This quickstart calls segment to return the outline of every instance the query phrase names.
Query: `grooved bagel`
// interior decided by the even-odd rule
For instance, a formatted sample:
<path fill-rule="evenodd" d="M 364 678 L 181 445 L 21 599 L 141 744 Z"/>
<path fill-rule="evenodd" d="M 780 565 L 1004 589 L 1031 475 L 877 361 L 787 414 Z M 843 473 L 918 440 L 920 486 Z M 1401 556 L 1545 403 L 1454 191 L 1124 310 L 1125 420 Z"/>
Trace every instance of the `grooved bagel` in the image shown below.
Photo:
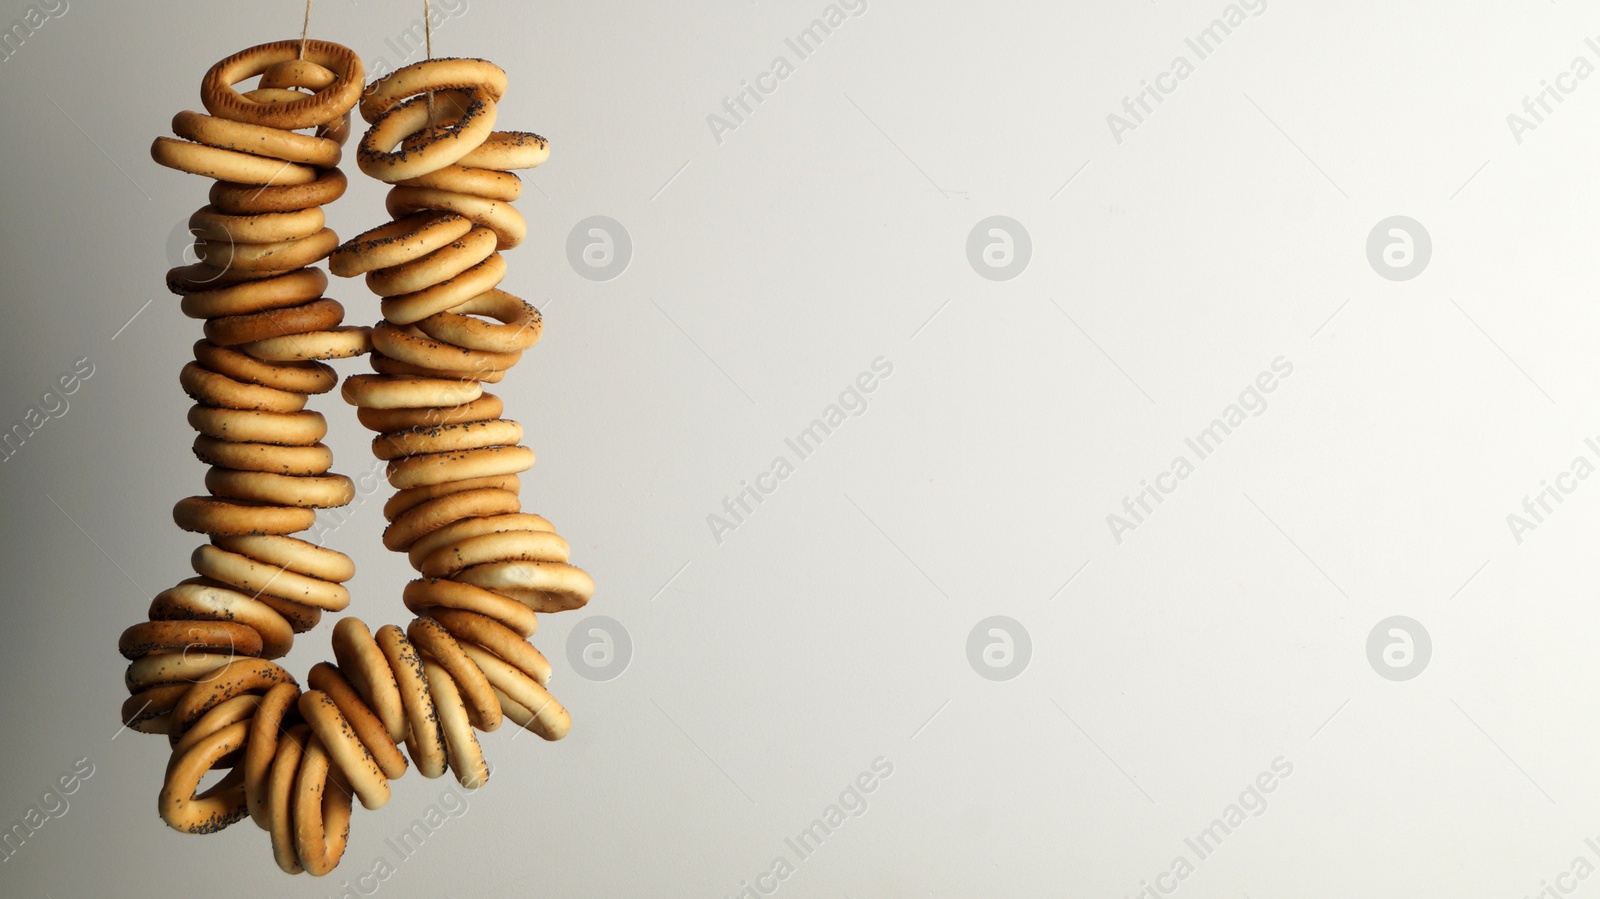
<path fill-rule="evenodd" d="M 360 58 L 339 44 L 306 39 L 258 44 L 216 63 L 201 81 L 203 112 L 181 111 L 150 151 L 160 165 L 215 179 L 207 202 L 189 220 L 198 262 L 169 270 L 166 281 L 184 315 L 205 322 L 178 385 L 196 402 L 187 415 L 208 492 L 176 503 L 173 522 L 208 539 L 190 555 L 194 575 L 154 597 L 145 620 L 123 631 L 117 649 L 128 661 L 121 717 L 127 728 L 167 736 L 171 753 L 156 805 L 164 822 L 185 834 L 212 834 L 248 817 L 266 833 L 274 862 L 285 872 L 324 875 L 339 865 L 355 806 L 381 809 L 411 763 L 430 779 L 448 772 L 473 789 L 490 775 L 475 731 L 495 731 L 506 719 L 551 741 L 567 735 L 571 717 L 547 690 L 552 666 L 527 640 L 538 630 L 537 613 L 583 606 L 595 587 L 546 518 L 521 511 L 520 475 L 535 464 L 521 425 L 503 417 L 502 399 L 486 392 L 540 337 L 543 319 L 532 305 L 498 288 L 507 271 L 500 252 L 522 241 L 527 225 L 510 205 L 522 187 L 512 170 L 542 163 L 549 145 L 535 134 L 492 131 L 508 78 L 484 59 L 437 59 L 406 66 L 365 88 Z M 355 566 L 349 557 L 299 534 L 315 526 L 318 511 L 351 503 L 357 486 L 334 468 L 326 418 L 306 403 L 339 383 L 327 360 L 369 355 L 374 373 L 348 377 L 340 392 L 368 429 L 396 493 L 384 505 L 386 547 L 405 554 L 419 575 L 402 593 L 410 621 L 371 629 L 357 617 L 342 617 L 333 626 L 333 662 L 318 662 L 301 681 L 280 663 L 299 635 L 349 608 Z M 370 125 L 355 151 L 362 172 L 394 184 L 386 206 L 397 219 L 341 244 L 320 209 L 346 190 L 338 165 L 357 103 Z M 322 260 L 341 278 L 363 274 L 386 316 L 373 327 L 345 325 L 345 305 L 327 296 Z"/>

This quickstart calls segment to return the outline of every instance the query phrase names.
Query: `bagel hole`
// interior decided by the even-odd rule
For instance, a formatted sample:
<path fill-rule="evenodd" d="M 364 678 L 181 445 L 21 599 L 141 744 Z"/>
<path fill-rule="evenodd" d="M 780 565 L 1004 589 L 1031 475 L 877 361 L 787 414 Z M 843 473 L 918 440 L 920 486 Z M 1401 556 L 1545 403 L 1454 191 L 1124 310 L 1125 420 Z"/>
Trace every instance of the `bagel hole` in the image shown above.
<path fill-rule="evenodd" d="M 195 791 L 195 796 L 201 796 L 218 785 L 221 781 L 231 773 L 232 767 L 243 754 L 238 751 L 226 755 L 219 759 L 215 766 L 201 777 Z"/>
<path fill-rule="evenodd" d="M 315 96 L 317 90 L 301 85 L 288 85 L 274 88 L 295 93 L 302 99 L 308 99 Z M 263 72 L 260 76 L 253 76 L 244 80 L 240 85 L 250 82 L 254 83 L 253 87 L 245 88 L 235 85 L 235 89 L 242 93 L 251 90 L 266 88 L 264 83 L 267 73 Z M 323 126 L 313 126 L 294 130 L 290 133 L 313 137 L 318 136 Z"/>

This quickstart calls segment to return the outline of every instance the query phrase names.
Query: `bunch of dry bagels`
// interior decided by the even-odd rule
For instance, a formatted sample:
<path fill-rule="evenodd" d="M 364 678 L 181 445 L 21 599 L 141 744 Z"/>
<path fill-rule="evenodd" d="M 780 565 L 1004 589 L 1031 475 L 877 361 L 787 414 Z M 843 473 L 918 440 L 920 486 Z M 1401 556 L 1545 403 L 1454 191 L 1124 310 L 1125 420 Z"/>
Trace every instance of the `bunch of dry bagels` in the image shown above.
<path fill-rule="evenodd" d="M 411 760 L 427 778 L 451 771 L 464 786 L 477 787 L 489 776 L 474 730 L 495 731 L 505 718 L 552 741 L 567 734 L 571 718 L 547 690 L 551 665 L 529 642 L 539 614 L 581 607 L 595 590 L 547 519 L 521 510 L 519 477 L 535 460 L 497 396 L 487 392 L 541 335 L 542 319 L 533 305 L 497 288 L 507 271 L 500 253 L 524 239 L 526 223 L 512 206 L 522 184 L 512 170 L 537 166 L 549 156 L 546 141 L 534 133 L 495 131 L 496 106 L 508 87 L 505 72 L 483 59 L 429 59 L 364 86 L 362 63 L 351 50 L 330 42 L 291 40 L 254 46 L 214 65 L 202 81 L 203 113 L 184 111 L 173 119 L 174 138 L 156 138 L 151 155 L 162 165 L 215 179 L 208 204 L 191 217 L 197 262 L 167 273 L 185 314 L 206 323 L 179 383 L 196 402 L 188 414 L 209 495 L 182 499 L 173 511 L 179 527 L 208 537 L 190 559 L 196 575 L 155 596 L 146 621 L 127 628 L 118 645 L 128 665 L 123 720 L 131 729 L 166 735 L 173 750 L 159 798 L 160 816 L 180 832 L 212 833 L 248 816 L 269 833 L 276 863 L 288 873 L 332 871 L 345 849 L 354 797 L 371 810 L 383 805 Z M 338 383 L 327 360 L 367 355 L 374 373 L 349 377 L 342 386 L 397 492 L 384 504 L 386 547 L 406 554 L 421 576 L 403 590 L 410 623 L 371 631 L 359 618 L 343 617 L 333 627 L 334 661 L 314 664 L 303 685 L 277 662 L 323 615 L 349 606 L 350 558 L 296 534 L 314 528 L 317 510 L 344 506 L 356 496 L 351 479 L 333 472 L 324 416 L 304 405 Z M 393 185 L 386 204 L 393 220 L 340 245 L 320 209 L 346 190 L 338 165 L 356 108 L 369 125 L 356 151 L 362 172 Z M 381 298 L 382 319 L 371 328 L 344 326 L 342 304 L 323 295 L 329 278 L 316 264 L 326 258 L 334 275 L 361 276 Z"/>

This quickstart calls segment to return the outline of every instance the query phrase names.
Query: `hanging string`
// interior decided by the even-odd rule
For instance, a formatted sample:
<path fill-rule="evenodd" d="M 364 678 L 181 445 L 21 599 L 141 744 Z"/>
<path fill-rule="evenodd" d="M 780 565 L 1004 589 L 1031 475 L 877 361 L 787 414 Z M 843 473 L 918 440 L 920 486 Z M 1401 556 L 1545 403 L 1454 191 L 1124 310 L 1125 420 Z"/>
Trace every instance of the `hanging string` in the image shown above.
<path fill-rule="evenodd" d="M 312 10 L 313 0 L 306 0 L 302 36 L 299 51 L 299 58 L 303 60 L 305 56 L 309 27 L 309 22 Z"/>
<path fill-rule="evenodd" d="M 432 25 L 431 20 L 431 0 L 424 0 L 425 47 L 428 60 L 433 59 L 431 36 Z M 429 131 L 430 136 L 434 135 L 436 117 L 433 91 L 428 91 L 427 96 Z"/>

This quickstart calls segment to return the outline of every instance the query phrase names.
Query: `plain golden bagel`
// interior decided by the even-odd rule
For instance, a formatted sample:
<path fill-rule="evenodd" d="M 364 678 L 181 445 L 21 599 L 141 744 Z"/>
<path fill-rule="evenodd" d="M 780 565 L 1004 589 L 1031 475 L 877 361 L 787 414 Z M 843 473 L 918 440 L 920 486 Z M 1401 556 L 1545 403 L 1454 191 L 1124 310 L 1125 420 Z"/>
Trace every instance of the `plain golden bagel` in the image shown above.
<path fill-rule="evenodd" d="M 228 500 L 212 497 L 188 497 L 178 502 L 173 509 L 174 522 L 183 530 L 210 535 L 225 535 L 290 534 L 309 529 L 315 522 L 315 510 L 307 508 L 291 508 Z"/>
<path fill-rule="evenodd" d="M 310 394 L 328 393 L 338 382 L 336 372 L 324 363 L 316 361 L 294 361 L 283 363 L 265 362 L 238 350 L 218 346 L 204 339 L 194 345 L 195 360 L 207 369 L 237 380 L 281 390 Z"/>
<path fill-rule="evenodd" d="M 279 273 L 296 270 L 314 263 L 326 257 L 338 243 L 337 235 L 330 229 L 324 228 L 308 237 L 258 244 L 223 241 L 212 241 L 196 244 L 195 251 L 202 261 L 216 268 L 243 273 Z"/>
<path fill-rule="evenodd" d="M 252 186 L 288 186 L 308 184 L 318 179 L 316 170 L 312 167 L 268 159 L 250 154 L 167 137 L 157 137 L 151 147 L 151 158 L 161 165 L 191 174 Z"/>
<path fill-rule="evenodd" d="M 384 409 L 403 409 L 449 405 L 472 402 L 482 396 L 482 388 L 477 383 L 415 378 L 407 379 L 386 377 L 375 375 L 358 375 L 347 378 L 341 389 L 342 397 L 352 405 Z"/>
<path fill-rule="evenodd" d="M 259 562 L 305 576 L 338 583 L 350 580 L 355 574 L 355 566 L 350 557 L 341 552 L 294 537 L 280 536 L 213 537 L 212 543 L 224 549 L 244 555 Z"/>
<path fill-rule="evenodd" d="M 323 229 L 325 222 L 325 215 L 319 206 L 287 212 L 250 215 L 228 215 L 208 205 L 192 214 L 189 221 L 190 232 L 198 238 L 241 243 L 267 243 L 308 237 Z"/>
<path fill-rule="evenodd" d="M 396 185 L 432 188 L 459 193 L 476 195 L 495 200 L 513 202 L 520 198 L 522 190 L 521 179 L 511 173 L 485 168 L 471 168 L 456 163 L 426 174 L 396 182 Z"/>
<path fill-rule="evenodd" d="M 546 161 L 550 153 L 548 141 L 543 137 L 532 132 L 498 131 L 492 133 L 484 143 L 459 161 L 458 165 L 500 171 L 534 168 Z"/>
<path fill-rule="evenodd" d="M 209 146 L 320 168 L 336 166 L 340 160 L 341 148 L 338 142 L 325 138 L 303 135 L 290 131 L 210 116 L 191 111 L 184 111 L 175 115 L 172 121 L 172 131 L 180 137 Z"/>
<path fill-rule="evenodd" d="M 180 303 L 181 310 L 189 317 L 203 319 L 257 312 L 297 305 L 319 298 L 327 286 L 327 276 L 319 268 L 304 268 L 273 277 L 243 282 L 230 286 L 185 293 Z"/>
<path fill-rule="evenodd" d="M 371 351 L 370 329 L 364 326 L 335 326 L 323 329 L 256 340 L 240 346 L 246 353 L 262 360 L 277 362 L 296 362 L 351 358 Z"/>
<path fill-rule="evenodd" d="M 312 333 L 337 327 L 343 321 L 344 311 L 342 304 L 335 300 L 322 298 L 297 306 L 254 313 L 214 318 L 207 321 L 204 328 L 207 340 L 219 346 L 234 346 L 272 339 Z"/>
<path fill-rule="evenodd" d="M 261 642 L 260 657 L 275 659 L 286 655 L 293 645 L 293 631 L 288 621 L 276 611 L 252 596 L 200 578 L 193 578 L 159 593 L 152 599 L 148 614 L 151 621 L 173 620 L 186 622 L 205 621 L 219 621 L 245 625 L 256 632 Z"/>
<path fill-rule="evenodd" d="M 205 108 L 214 116 L 290 131 L 316 127 L 342 116 L 355 106 L 363 90 L 364 68 L 355 53 L 338 44 L 314 40 L 284 40 L 251 47 L 216 63 L 206 74 L 202 82 L 201 97 Z M 267 104 L 246 99 L 234 89 L 234 85 L 265 72 L 273 66 L 297 59 L 308 60 L 336 74 L 336 80 L 313 94 L 292 102 Z"/>
<path fill-rule="evenodd" d="M 369 363 L 376 372 L 401 377 L 408 377 L 462 381 L 471 381 L 483 384 L 493 384 L 502 381 L 507 371 L 500 369 L 478 370 L 458 370 L 425 368 L 385 356 L 375 350 L 371 355 Z"/>
<path fill-rule="evenodd" d="M 191 408 L 188 417 L 189 425 L 202 434 L 223 440 L 266 443 L 290 446 L 308 446 L 320 442 L 327 432 L 326 420 L 320 413 L 308 410 L 284 413 L 232 409 L 197 405 Z"/>
<path fill-rule="evenodd" d="M 289 506 L 301 506 L 311 508 L 334 508 L 348 504 L 355 496 L 354 484 L 347 476 L 337 474 L 317 475 L 293 475 L 255 471 L 238 471 L 214 466 L 206 472 L 206 488 L 215 496 Z"/>
<path fill-rule="evenodd" d="M 292 212 L 310 207 L 327 205 L 342 196 L 348 185 L 347 179 L 338 168 L 318 170 L 317 179 L 305 184 L 260 186 L 219 181 L 210 188 L 209 203 L 223 213 L 234 215 L 248 215 L 282 212 Z"/>
<path fill-rule="evenodd" d="M 289 413 L 302 411 L 306 401 L 306 394 L 277 389 L 235 380 L 225 375 L 207 369 L 196 363 L 187 363 L 180 373 L 179 382 L 185 393 L 201 404 L 236 409 Z"/>
<path fill-rule="evenodd" d="M 555 612 L 578 608 L 587 603 L 594 590 L 593 580 L 583 570 L 562 562 L 530 561 L 502 561 L 479 564 L 462 570 L 456 576 L 459 580 L 519 599 L 537 612 Z"/>
<path fill-rule="evenodd" d="M 191 566 L 199 576 L 256 597 L 267 596 L 277 597 L 303 605 L 330 611 L 339 611 L 347 607 L 350 601 L 349 591 L 339 583 L 292 571 L 219 546 L 202 544 L 191 554 Z"/>
<path fill-rule="evenodd" d="M 125 629 L 119 641 L 119 651 L 131 661 L 156 652 L 224 652 L 238 655 L 259 656 L 262 650 L 262 639 L 259 633 L 247 625 L 224 621 L 159 621 L 153 620 L 133 625 Z"/>

